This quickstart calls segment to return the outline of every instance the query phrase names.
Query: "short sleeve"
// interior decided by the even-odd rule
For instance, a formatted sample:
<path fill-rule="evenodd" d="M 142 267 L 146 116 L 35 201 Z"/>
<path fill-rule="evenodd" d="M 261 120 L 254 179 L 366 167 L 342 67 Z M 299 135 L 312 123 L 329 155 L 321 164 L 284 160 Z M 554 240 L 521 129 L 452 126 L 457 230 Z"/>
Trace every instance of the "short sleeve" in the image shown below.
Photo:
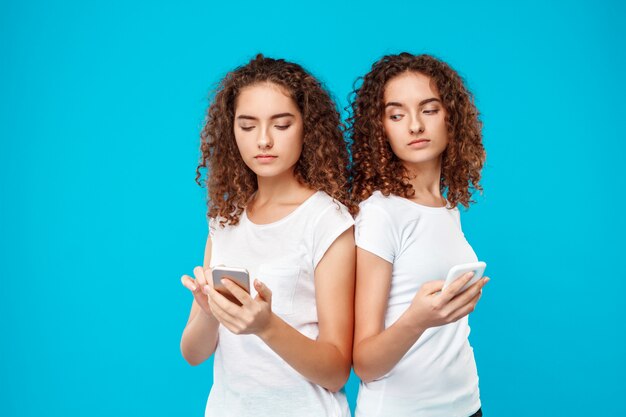
<path fill-rule="evenodd" d="M 212 240 L 215 238 L 215 234 L 219 225 L 219 219 L 217 218 L 209 218 L 209 236 Z"/>
<path fill-rule="evenodd" d="M 458 208 L 454 208 L 452 209 L 451 209 L 453 217 L 456 222 L 458 226 L 460 231 L 462 232 L 461 220 L 460 216 L 460 212 Z"/>
<path fill-rule="evenodd" d="M 313 229 L 313 268 L 315 269 L 328 249 L 337 238 L 350 227 L 354 225 L 354 220 L 345 206 L 340 203 L 334 202 L 322 211 Z"/>
<path fill-rule="evenodd" d="M 355 222 L 355 240 L 357 246 L 393 264 L 397 250 L 396 240 L 394 234 L 393 223 L 388 213 L 382 208 L 369 204 L 363 204 L 360 209 Z"/>

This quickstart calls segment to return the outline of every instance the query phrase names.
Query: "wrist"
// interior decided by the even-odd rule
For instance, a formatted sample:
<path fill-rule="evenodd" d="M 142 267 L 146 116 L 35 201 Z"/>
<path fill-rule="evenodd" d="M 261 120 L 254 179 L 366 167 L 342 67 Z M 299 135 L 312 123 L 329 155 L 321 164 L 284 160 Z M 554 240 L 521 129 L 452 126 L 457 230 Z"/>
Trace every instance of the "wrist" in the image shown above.
<path fill-rule="evenodd" d="M 411 336 L 419 338 L 424 331 L 429 327 L 418 322 L 415 318 L 410 315 L 407 310 L 397 321 L 398 326 L 407 334 L 410 334 Z"/>
<path fill-rule="evenodd" d="M 199 311 L 198 315 L 196 316 L 196 320 L 197 320 L 202 324 L 214 326 L 220 322 L 215 318 L 211 312 L 208 312 L 201 308 Z"/>
<path fill-rule="evenodd" d="M 266 343 L 271 339 L 274 334 L 277 327 L 280 323 L 280 319 L 272 312 L 271 312 L 268 320 L 265 326 L 261 330 L 256 333 L 257 336 Z"/>

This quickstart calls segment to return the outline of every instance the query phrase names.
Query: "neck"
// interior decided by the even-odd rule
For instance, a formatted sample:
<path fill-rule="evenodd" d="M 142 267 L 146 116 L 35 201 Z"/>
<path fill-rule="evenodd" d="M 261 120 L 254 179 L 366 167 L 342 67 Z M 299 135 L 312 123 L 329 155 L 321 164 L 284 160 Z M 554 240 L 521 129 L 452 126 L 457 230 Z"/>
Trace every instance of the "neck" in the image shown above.
<path fill-rule="evenodd" d="M 437 159 L 416 164 L 412 164 L 404 163 L 405 168 L 408 170 L 410 178 L 410 182 L 415 192 L 413 199 L 420 199 L 420 197 L 433 197 L 437 199 L 442 199 L 440 187 L 441 171 L 441 158 L 437 158 Z"/>
<path fill-rule="evenodd" d="M 284 200 L 303 188 L 303 185 L 298 182 L 294 175 L 293 169 L 282 174 L 272 177 L 261 177 L 257 176 L 257 183 L 258 187 L 255 198 L 256 202 L 263 204 L 268 202 Z"/>

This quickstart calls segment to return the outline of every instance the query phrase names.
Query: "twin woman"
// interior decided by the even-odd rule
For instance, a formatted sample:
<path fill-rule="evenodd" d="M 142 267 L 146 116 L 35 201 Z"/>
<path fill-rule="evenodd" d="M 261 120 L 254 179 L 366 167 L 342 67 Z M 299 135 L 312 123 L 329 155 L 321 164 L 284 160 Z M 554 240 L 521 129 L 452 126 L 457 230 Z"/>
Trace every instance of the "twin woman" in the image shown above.
<path fill-rule="evenodd" d="M 449 65 L 431 56 L 403 53 L 380 58 L 355 91 L 348 133 L 352 140 L 349 154 L 336 105 L 318 80 L 296 63 L 259 56 L 224 76 L 211 103 L 202 133 L 200 172 L 207 169 L 209 231 L 203 265 L 181 279 L 193 294 L 193 304 L 181 341 L 182 356 L 192 365 L 202 363 L 215 353 L 213 385 L 206 406 L 206 417 L 237 416 L 350 416 L 344 388 L 352 366 L 362 381 L 357 398 L 356 416 L 392 416 L 457 417 L 482 416 L 477 371 L 469 337 L 468 315 L 475 308 L 487 277 L 460 291 L 472 276 L 468 273 L 443 290 L 443 279 L 451 266 L 478 260 L 462 231 L 457 205 L 469 206 L 473 190 L 480 190 L 479 179 L 485 156 L 477 109 L 462 79 Z M 222 284 L 231 292 L 235 302 L 214 289 L 210 269 L 218 265 L 248 269 L 252 282 L 250 294 L 226 278 Z"/>

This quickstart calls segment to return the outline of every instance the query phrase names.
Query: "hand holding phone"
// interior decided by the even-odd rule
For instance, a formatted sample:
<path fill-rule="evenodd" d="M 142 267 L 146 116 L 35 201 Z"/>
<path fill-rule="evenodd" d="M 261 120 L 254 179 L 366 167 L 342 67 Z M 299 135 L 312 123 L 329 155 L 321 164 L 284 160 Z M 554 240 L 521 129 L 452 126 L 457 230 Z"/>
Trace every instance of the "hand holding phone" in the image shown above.
<path fill-rule="evenodd" d="M 461 290 L 457 293 L 460 293 L 464 291 L 473 284 L 477 281 L 483 276 L 486 266 L 486 262 L 475 262 L 471 263 L 461 264 L 452 267 L 449 271 L 446 278 L 442 291 L 444 290 L 457 279 L 469 272 L 473 272 L 474 275 L 467 284 L 465 284 Z"/>
<path fill-rule="evenodd" d="M 234 267 L 228 267 L 221 265 L 214 267 L 212 270 L 213 286 L 215 290 L 232 302 L 238 305 L 242 305 L 240 301 L 222 284 L 221 280 L 225 278 L 229 279 L 250 294 L 250 280 L 248 271 L 244 268 Z"/>

